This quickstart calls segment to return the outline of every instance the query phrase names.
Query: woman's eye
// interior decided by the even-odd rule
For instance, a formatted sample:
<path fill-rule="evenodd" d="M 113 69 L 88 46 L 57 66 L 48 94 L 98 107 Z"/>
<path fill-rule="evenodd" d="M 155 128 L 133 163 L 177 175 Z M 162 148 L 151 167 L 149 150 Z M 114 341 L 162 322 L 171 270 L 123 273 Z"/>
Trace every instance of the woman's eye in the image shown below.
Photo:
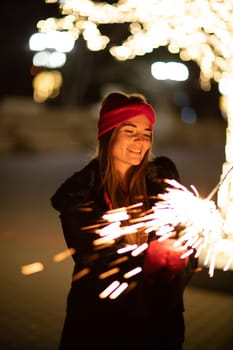
<path fill-rule="evenodd" d="M 135 131 L 128 129 L 123 130 L 127 133 L 133 134 L 132 133 Z"/>
<path fill-rule="evenodd" d="M 127 128 L 123 128 L 125 129 L 122 129 L 124 133 L 125 133 L 129 135 L 133 135 L 132 136 L 137 134 L 137 131 L 133 129 Z M 145 133 L 140 134 L 140 135 L 147 140 L 151 140 L 152 135 L 147 133 L 143 134 Z M 139 133 L 138 134 L 139 136 Z"/>
<path fill-rule="evenodd" d="M 144 137 L 147 139 L 151 139 L 151 134 L 144 134 Z"/>

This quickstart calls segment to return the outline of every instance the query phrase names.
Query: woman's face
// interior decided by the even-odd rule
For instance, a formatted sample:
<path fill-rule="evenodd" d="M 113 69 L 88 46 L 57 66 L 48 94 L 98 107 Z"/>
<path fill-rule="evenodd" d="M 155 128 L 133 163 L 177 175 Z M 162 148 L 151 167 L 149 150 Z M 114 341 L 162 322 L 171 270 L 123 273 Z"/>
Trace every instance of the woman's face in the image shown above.
<path fill-rule="evenodd" d="M 143 159 L 146 152 L 151 148 L 152 140 L 152 131 L 148 119 L 144 115 L 140 115 L 130 119 L 117 128 L 115 137 L 113 145 L 112 152 L 113 162 L 116 170 L 120 172 L 123 176 L 131 166 L 139 165 Z"/>

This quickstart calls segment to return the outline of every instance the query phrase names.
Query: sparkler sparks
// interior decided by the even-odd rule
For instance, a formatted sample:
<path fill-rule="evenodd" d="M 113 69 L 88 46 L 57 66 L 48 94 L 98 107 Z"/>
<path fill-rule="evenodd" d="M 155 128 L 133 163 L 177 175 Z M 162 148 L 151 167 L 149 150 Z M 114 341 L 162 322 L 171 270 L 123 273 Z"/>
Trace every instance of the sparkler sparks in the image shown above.
<path fill-rule="evenodd" d="M 197 194 L 187 190 L 185 187 L 173 180 L 172 181 L 166 180 L 169 186 L 166 193 L 160 195 L 159 198 L 161 201 L 156 202 L 153 208 L 155 222 L 157 222 L 156 233 L 162 239 L 172 232 L 178 232 L 178 238 L 175 243 L 176 246 L 180 245 L 190 249 L 185 255 L 186 256 L 196 250 L 195 256 L 198 257 L 203 249 L 207 250 L 206 258 L 204 264 L 210 264 L 209 269 L 210 276 L 213 276 L 214 268 L 214 262 L 216 258 L 218 245 L 222 237 L 223 227 L 224 223 L 220 213 L 216 207 L 215 203 L 209 199 L 201 199 Z M 167 232 L 163 229 L 167 227 Z"/>
<path fill-rule="evenodd" d="M 96 231 L 100 236 L 104 236 L 104 242 L 111 241 L 115 234 L 115 238 L 140 231 L 143 231 L 148 234 L 153 232 L 160 242 L 172 237 L 176 237 L 174 248 L 179 246 L 185 250 L 181 256 L 182 260 L 195 252 L 195 257 L 200 257 L 201 253 L 205 253 L 204 265 L 209 265 L 209 276 L 213 276 L 217 257 L 221 255 L 225 257 L 224 271 L 230 268 L 233 260 L 233 244 L 227 245 L 227 254 L 225 245 L 223 243 L 223 233 L 224 221 L 212 198 L 217 189 L 219 188 L 228 174 L 226 174 L 224 179 L 216 186 L 207 198 L 201 199 L 195 187 L 191 187 L 191 191 L 181 184 L 174 180 L 165 180 L 167 187 L 166 192 L 158 195 L 157 200 L 154 204 L 149 213 L 142 213 L 136 218 L 131 218 L 126 214 L 127 208 L 118 209 L 105 213 L 103 218 L 110 223 Z M 131 257 L 136 256 L 148 248 L 147 242 L 142 244 L 134 246 L 128 246 L 128 251 L 131 251 Z M 138 203 L 134 206 L 140 207 L 142 203 Z M 113 226 L 116 230 L 113 234 L 112 230 Z M 127 250 L 127 246 L 123 250 L 119 250 L 118 254 L 125 249 Z"/>
<path fill-rule="evenodd" d="M 21 266 L 21 274 L 26 275 L 32 275 L 32 274 L 40 272 L 44 270 L 44 265 L 43 263 L 39 261 L 40 262 L 36 262 Z M 75 249 L 71 248 L 70 249 L 66 249 L 63 251 L 58 253 L 53 256 L 53 261 L 56 263 L 60 262 L 68 258 L 72 255 L 75 254 Z"/>
<path fill-rule="evenodd" d="M 143 212 L 143 203 L 137 203 L 131 206 L 105 212 L 100 223 L 86 227 L 82 230 L 96 233 L 99 237 L 93 241 L 93 258 L 97 253 L 97 260 L 102 258 L 105 254 L 105 248 L 109 249 L 114 253 L 109 261 L 103 265 L 103 271 L 98 272 L 97 279 L 104 280 L 116 276 L 116 281 L 110 281 L 108 286 L 99 293 L 100 298 L 115 299 L 125 291 L 135 287 L 137 283 L 132 279 L 145 269 L 145 258 L 143 266 L 137 265 L 136 258 L 145 252 L 147 264 L 168 264 L 174 271 L 185 266 L 189 256 L 195 254 L 195 257 L 199 257 L 204 253 L 204 265 L 208 265 L 210 278 L 214 275 L 214 270 L 218 265 L 219 256 L 224 262 L 223 271 L 231 269 L 233 264 L 233 241 L 223 237 L 224 227 L 224 220 L 214 202 L 212 198 L 233 167 L 228 172 L 206 198 L 202 199 L 195 188 L 191 186 L 191 191 L 181 184 L 174 180 L 164 180 L 166 185 L 166 191 L 156 197 L 153 205 L 149 211 Z M 131 244 L 124 239 L 120 245 L 116 242 L 127 236 L 131 235 L 154 236 L 152 242 L 143 241 L 138 244 Z M 21 273 L 26 276 L 41 271 L 45 268 L 42 263 L 35 263 L 22 266 Z M 60 262 L 74 254 L 75 249 L 67 249 L 53 256 L 53 262 Z M 73 283 L 90 274 L 92 267 L 88 265 L 75 274 L 72 279 Z M 157 267 L 150 266 L 149 270 L 153 272 Z M 125 269 L 127 261 L 130 268 Z M 169 240 L 168 244 L 161 244 L 167 240 Z M 134 266 L 130 266 L 134 258 Z M 162 257 L 167 254 L 166 259 Z M 183 263 L 177 262 L 181 259 Z M 169 265 L 167 258 L 170 259 Z"/>
<path fill-rule="evenodd" d="M 21 273 L 24 275 L 30 275 L 35 273 L 40 272 L 44 270 L 44 265 L 40 262 L 36 262 L 34 263 L 30 263 L 32 264 L 25 265 L 21 267 Z"/>
<path fill-rule="evenodd" d="M 53 260 L 55 262 L 60 262 L 64 260 L 74 254 L 75 254 L 75 249 L 73 248 L 69 248 L 71 249 L 66 249 L 63 251 L 54 255 Z"/>

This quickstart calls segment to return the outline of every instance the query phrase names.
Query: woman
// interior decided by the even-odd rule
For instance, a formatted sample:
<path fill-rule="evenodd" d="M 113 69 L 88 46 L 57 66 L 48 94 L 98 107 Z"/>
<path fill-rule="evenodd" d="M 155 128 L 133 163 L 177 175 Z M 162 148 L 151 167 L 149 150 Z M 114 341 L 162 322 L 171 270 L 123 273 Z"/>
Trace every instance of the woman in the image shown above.
<path fill-rule="evenodd" d="M 97 233 L 87 229 L 92 226 L 101 228 L 103 224 L 102 215 L 108 211 L 127 206 L 131 219 L 150 209 L 158 194 L 165 191 L 164 178 L 180 180 L 174 162 L 164 156 L 149 160 L 152 144 L 152 134 L 156 116 L 152 107 L 142 95 L 112 92 L 103 99 L 98 122 L 98 130 L 99 144 L 98 155 L 83 169 L 72 176 L 60 187 L 52 198 L 52 206 L 59 211 L 65 239 L 68 247 L 74 249 L 73 259 L 75 263 L 71 287 L 68 298 L 66 317 L 60 345 L 60 349 L 85 349 L 92 347 L 98 349 L 140 348 L 151 349 L 181 349 L 184 339 L 183 292 L 192 274 L 191 258 L 177 271 L 169 275 L 169 266 L 160 266 L 159 261 L 153 265 L 151 258 L 148 253 L 152 247 L 156 254 L 155 233 L 149 235 L 143 230 L 116 238 L 112 244 L 96 246 Z M 114 281 L 125 283 L 125 273 L 137 267 L 142 267 L 143 271 L 129 278 L 126 289 L 115 299 L 103 296 L 103 291 Z M 144 243 L 149 243 L 149 249 L 135 257 L 126 252 L 119 261 L 118 248 L 127 247 L 133 244 L 139 246 Z M 105 271 L 114 271 L 112 275 L 103 276 Z M 164 249 L 165 256 L 169 249 L 166 245 Z M 141 207 L 136 206 L 140 201 Z"/>

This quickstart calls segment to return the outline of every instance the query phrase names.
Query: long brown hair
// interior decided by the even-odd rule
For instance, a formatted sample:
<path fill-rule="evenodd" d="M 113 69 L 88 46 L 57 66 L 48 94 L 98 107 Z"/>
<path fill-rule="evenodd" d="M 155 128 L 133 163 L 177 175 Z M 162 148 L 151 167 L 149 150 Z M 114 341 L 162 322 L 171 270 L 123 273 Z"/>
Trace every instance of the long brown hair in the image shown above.
<path fill-rule="evenodd" d="M 145 154 L 144 158 L 140 164 L 136 166 L 132 166 L 127 173 L 123 183 L 114 168 L 112 157 L 111 157 L 113 145 L 118 128 L 116 128 L 99 137 L 99 142 L 98 157 L 102 182 L 104 189 L 107 193 L 111 201 L 113 208 L 117 208 L 138 202 L 142 200 L 146 201 L 147 197 L 144 171 L 146 163 L 148 162 L 150 155 L 150 150 Z M 144 96 L 140 94 L 128 94 L 121 92 L 112 92 L 103 100 L 101 109 L 107 112 L 115 108 L 140 102 L 147 102 Z"/>

